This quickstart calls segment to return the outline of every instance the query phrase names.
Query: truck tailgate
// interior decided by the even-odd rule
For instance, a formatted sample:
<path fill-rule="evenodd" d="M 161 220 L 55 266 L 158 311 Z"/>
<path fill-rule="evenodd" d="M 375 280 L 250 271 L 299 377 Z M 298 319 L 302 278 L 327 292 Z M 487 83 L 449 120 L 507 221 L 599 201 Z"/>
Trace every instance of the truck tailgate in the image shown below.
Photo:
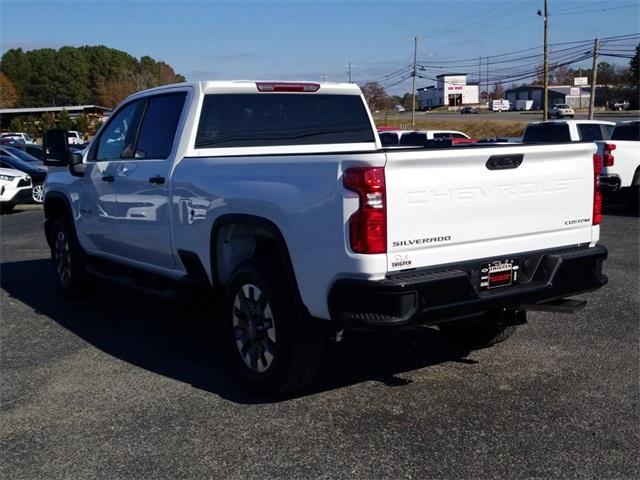
<path fill-rule="evenodd" d="M 524 145 L 424 150 L 388 151 L 386 162 L 388 270 L 393 271 L 431 266 L 481 258 L 501 257 L 505 255 L 557 247 L 589 243 L 597 240 L 598 229 L 592 229 L 593 197 L 593 158 L 595 143 L 554 145 Z"/>

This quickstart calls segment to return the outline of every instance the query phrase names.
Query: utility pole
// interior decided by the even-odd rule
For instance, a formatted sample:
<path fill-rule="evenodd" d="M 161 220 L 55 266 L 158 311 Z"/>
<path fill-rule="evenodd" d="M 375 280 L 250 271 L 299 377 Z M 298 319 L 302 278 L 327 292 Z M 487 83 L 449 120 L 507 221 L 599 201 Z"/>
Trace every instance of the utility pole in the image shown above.
<path fill-rule="evenodd" d="M 548 0 L 544 0 L 544 50 L 543 77 L 543 120 L 548 120 Z"/>
<path fill-rule="evenodd" d="M 411 122 L 412 128 L 415 128 L 415 120 L 416 98 L 416 86 L 417 64 L 417 48 L 418 38 L 416 35 L 414 38 L 414 58 L 413 62 L 412 83 L 412 118 Z"/>
<path fill-rule="evenodd" d="M 481 82 L 481 71 L 482 64 L 481 66 L 482 57 L 479 57 L 478 84 L 478 104 L 480 104 Z"/>
<path fill-rule="evenodd" d="M 352 65 L 350 61 L 348 64 L 348 79 L 349 83 L 352 83 Z"/>
<path fill-rule="evenodd" d="M 323 83 L 326 82 L 327 78 L 327 75 L 326 74 L 322 74 L 321 77 L 322 77 L 322 81 Z"/>
<path fill-rule="evenodd" d="M 595 96 L 596 92 L 597 72 L 598 58 L 599 54 L 600 42 L 597 37 L 594 42 L 593 60 L 592 71 L 591 85 L 589 107 L 589 114 L 588 118 L 593 119 L 594 114 Z"/>
<path fill-rule="evenodd" d="M 490 57 L 486 57 L 486 63 L 487 61 L 486 70 L 486 95 L 487 107 L 489 107 L 489 62 L 488 58 Z"/>

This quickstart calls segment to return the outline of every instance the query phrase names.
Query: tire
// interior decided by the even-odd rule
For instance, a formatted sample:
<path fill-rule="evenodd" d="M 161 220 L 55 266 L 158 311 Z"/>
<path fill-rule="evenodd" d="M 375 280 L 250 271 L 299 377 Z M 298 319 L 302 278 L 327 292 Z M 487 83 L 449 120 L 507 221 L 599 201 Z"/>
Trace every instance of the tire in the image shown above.
<path fill-rule="evenodd" d="M 70 295 L 79 293 L 84 285 L 83 284 L 84 277 L 83 272 L 86 261 L 84 253 L 79 245 L 73 229 L 69 225 L 67 221 L 61 218 L 56 218 L 52 223 L 50 231 L 50 244 L 52 264 L 54 274 L 58 287 L 62 293 Z"/>
<path fill-rule="evenodd" d="M 32 190 L 32 199 L 34 203 L 38 204 L 42 204 L 44 200 L 44 196 L 43 185 L 41 184 L 34 184 Z"/>
<path fill-rule="evenodd" d="M 512 325 L 508 325 L 499 321 L 491 320 L 491 315 L 485 314 L 483 320 L 474 323 L 462 322 L 457 322 L 447 323 L 439 325 L 439 329 L 449 342 L 457 346 L 473 349 L 478 349 L 487 348 L 507 340 L 516 331 L 516 326 Z"/>
<path fill-rule="evenodd" d="M 229 286 L 225 293 L 223 318 L 226 344 L 229 361 L 243 383 L 252 390 L 266 395 L 285 395 L 301 390 L 313 381 L 320 367 L 324 341 L 324 330 L 311 318 L 298 318 L 292 293 L 287 288 L 287 282 L 281 273 L 282 267 L 273 261 L 251 260 L 241 263 L 232 275 Z"/>

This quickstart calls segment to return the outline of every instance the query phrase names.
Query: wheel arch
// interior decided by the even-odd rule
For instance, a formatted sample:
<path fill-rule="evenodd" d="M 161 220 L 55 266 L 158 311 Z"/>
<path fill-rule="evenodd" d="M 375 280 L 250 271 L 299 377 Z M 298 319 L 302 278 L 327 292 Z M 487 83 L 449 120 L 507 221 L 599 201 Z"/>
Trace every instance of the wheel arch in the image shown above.
<path fill-rule="evenodd" d="M 294 296 L 295 304 L 299 314 L 298 319 L 310 314 L 303 303 L 288 246 L 284 237 L 278 226 L 270 220 L 263 217 L 246 214 L 227 214 L 218 217 L 212 226 L 210 237 L 210 254 L 211 282 L 217 290 L 223 289 L 227 280 L 225 272 L 220 268 L 219 261 L 220 246 L 219 242 L 220 236 L 228 232 L 229 228 L 239 228 L 241 238 L 253 236 L 254 245 L 237 258 L 234 267 L 245 260 L 267 256 L 274 256 L 283 268 L 287 286 Z M 252 254 L 247 254 L 250 249 Z"/>
<path fill-rule="evenodd" d="M 43 205 L 45 218 L 44 222 L 45 236 L 50 246 L 50 230 L 52 222 L 55 218 L 63 217 L 68 221 L 73 233 L 77 239 L 77 234 L 73 217 L 71 205 L 67 197 L 63 194 L 59 192 L 50 192 L 45 195 Z"/>

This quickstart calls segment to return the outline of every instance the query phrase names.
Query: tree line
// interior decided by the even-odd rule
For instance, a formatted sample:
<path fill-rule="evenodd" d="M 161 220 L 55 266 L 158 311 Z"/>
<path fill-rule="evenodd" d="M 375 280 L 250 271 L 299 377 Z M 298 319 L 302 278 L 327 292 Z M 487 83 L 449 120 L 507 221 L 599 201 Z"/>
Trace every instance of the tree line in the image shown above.
<path fill-rule="evenodd" d="M 138 59 L 125 52 L 104 46 L 90 46 L 74 47 L 66 46 L 57 50 L 49 48 L 24 51 L 20 48 L 7 50 L 0 60 L 0 104 L 1 108 L 22 107 L 39 107 L 92 104 L 113 107 L 129 95 L 137 91 L 161 85 L 186 81 L 184 77 L 176 73 L 170 65 L 163 61 L 157 61 L 148 55 Z"/>

